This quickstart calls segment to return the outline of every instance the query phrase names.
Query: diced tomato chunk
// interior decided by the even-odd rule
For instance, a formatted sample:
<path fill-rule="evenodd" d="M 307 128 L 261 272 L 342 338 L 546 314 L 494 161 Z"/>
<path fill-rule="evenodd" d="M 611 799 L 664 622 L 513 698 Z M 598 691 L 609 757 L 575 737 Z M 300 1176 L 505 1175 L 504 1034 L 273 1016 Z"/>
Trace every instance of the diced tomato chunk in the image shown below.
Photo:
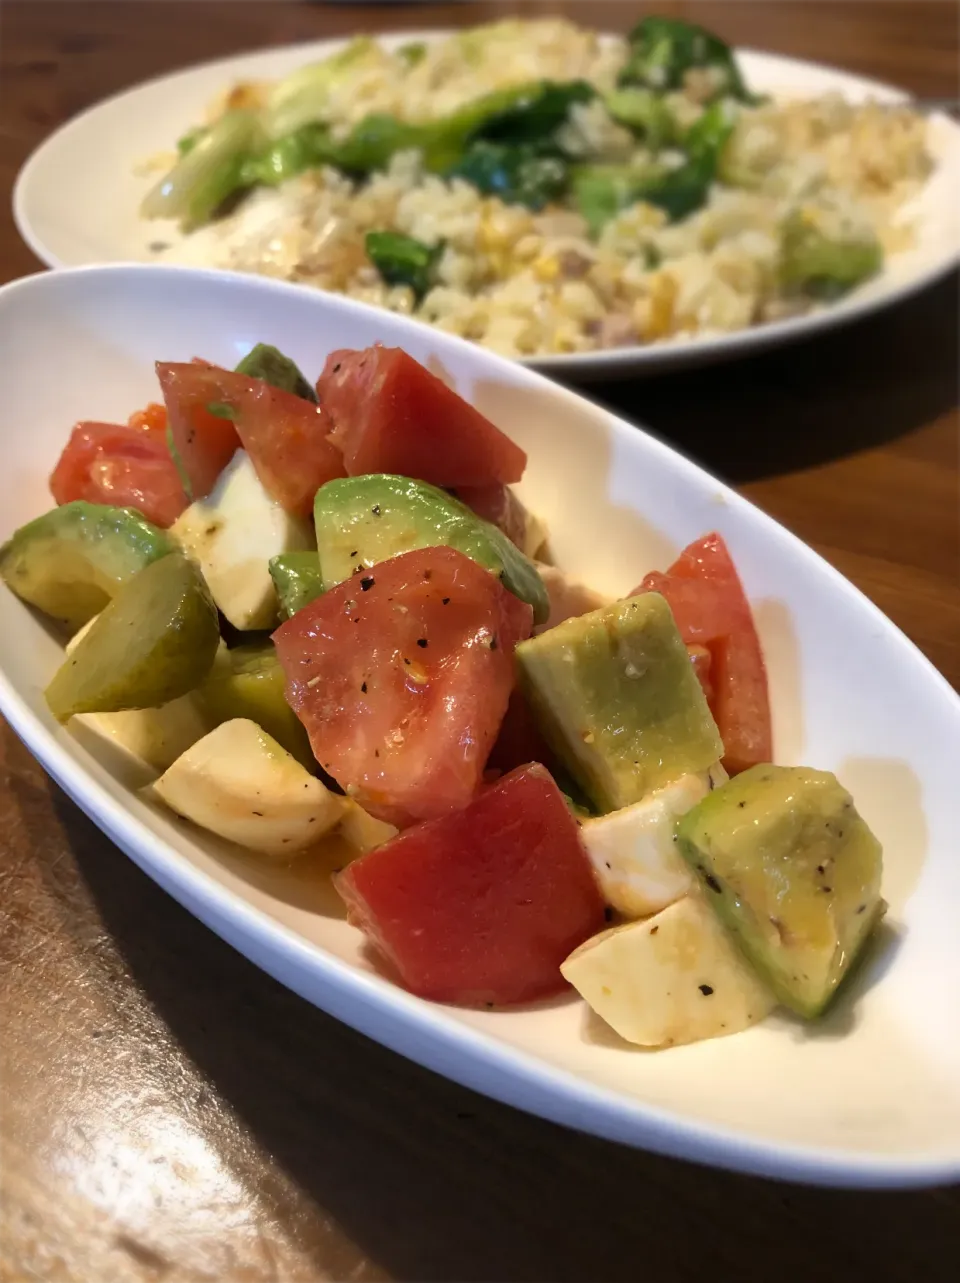
<path fill-rule="evenodd" d="M 150 432 L 165 433 L 167 425 L 167 415 L 166 408 L 163 404 L 151 402 L 144 408 L 133 413 L 128 420 L 129 427 L 143 431 Z"/>
<path fill-rule="evenodd" d="M 149 520 L 162 527 L 172 524 L 189 502 L 162 433 L 148 432 L 136 427 L 84 421 L 76 425 L 50 478 L 50 488 L 57 505 L 77 500 L 137 509 Z"/>
<path fill-rule="evenodd" d="M 527 510 L 510 487 L 497 483 L 483 486 L 461 486 L 454 491 L 456 497 L 483 519 L 498 527 L 522 551 L 526 545 L 528 517 Z"/>
<path fill-rule="evenodd" d="M 719 534 L 712 533 L 689 545 L 665 574 L 656 571 L 646 576 L 636 592 L 658 591 L 667 599 L 685 644 L 709 651 L 710 705 L 724 744 L 724 765 L 731 775 L 772 758 L 772 730 L 766 667 L 751 609 L 727 546 Z"/>
<path fill-rule="evenodd" d="M 708 648 L 704 646 L 695 644 L 688 644 L 687 649 L 694 669 L 709 705 L 713 708 L 714 696 L 714 689 L 712 679 L 712 657 Z"/>
<path fill-rule="evenodd" d="M 533 764 L 511 773 L 484 790 L 468 807 L 452 815 L 421 824 L 355 861 L 336 879 L 352 921 L 361 927 L 395 968 L 405 986 L 418 995 L 435 1000 L 464 1004 L 507 1004 L 528 1001 L 563 991 L 567 987 L 558 967 L 574 948 L 604 927 L 603 904 L 574 819 L 546 769 Z"/>
<path fill-rule="evenodd" d="M 216 400 L 207 377 L 220 371 L 194 363 L 157 363 L 156 367 L 168 416 L 168 437 L 193 499 L 200 499 L 208 494 L 241 443 L 232 420 L 211 413 L 207 406 Z"/>
<path fill-rule="evenodd" d="M 526 465 L 526 454 L 482 414 L 403 350 L 378 346 L 361 351 L 339 351 L 331 355 L 317 384 L 318 399 L 328 412 L 334 427 L 330 439 L 342 450 L 348 474 L 391 473 L 421 479 L 441 487 L 484 486 L 519 481 Z"/>
<path fill-rule="evenodd" d="M 531 633 L 532 609 L 504 588 L 498 578 L 461 553 L 443 545 L 405 553 L 352 577 L 300 610 L 276 631 L 273 638 L 287 678 L 286 697 L 307 729 L 314 752 L 322 767 L 376 816 L 400 827 L 457 810 L 473 798 L 506 709 L 513 682 L 513 649 Z"/>
<path fill-rule="evenodd" d="M 533 713 L 519 688 L 514 688 L 510 696 L 506 713 L 487 763 L 488 769 L 500 772 L 508 772 L 522 765 L 534 762 L 540 763 L 552 770 L 555 763 L 555 758 L 542 736 Z"/>
<path fill-rule="evenodd" d="M 184 434 L 183 424 L 193 424 L 197 435 L 185 446 L 190 454 L 204 432 L 207 441 L 194 485 L 195 497 L 207 492 L 239 444 L 246 450 L 266 491 L 286 510 L 304 517 L 311 512 L 315 493 L 323 483 L 346 474 L 341 453 L 328 439 L 329 425 L 326 414 L 313 403 L 253 377 L 195 362 L 185 365 L 164 367 L 161 377 L 172 423 L 178 422 L 178 449 L 187 469 L 196 468 L 196 461 L 190 463 L 179 443 Z M 210 405 L 220 406 L 230 419 L 219 418 L 208 411 Z M 227 426 L 211 431 L 210 422 Z"/>

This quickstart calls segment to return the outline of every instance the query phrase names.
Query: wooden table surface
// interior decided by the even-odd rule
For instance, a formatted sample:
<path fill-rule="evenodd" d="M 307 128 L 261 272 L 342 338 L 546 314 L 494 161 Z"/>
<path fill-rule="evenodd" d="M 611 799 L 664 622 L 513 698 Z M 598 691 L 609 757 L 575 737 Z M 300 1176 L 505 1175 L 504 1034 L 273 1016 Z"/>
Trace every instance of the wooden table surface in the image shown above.
<path fill-rule="evenodd" d="M 960 1275 L 960 1196 L 956 1190 L 884 1194 L 814 1191 L 702 1170 L 582 1137 L 475 1096 L 366 1041 L 277 986 L 188 916 L 99 834 L 4 729 L 0 749 L 0 1180 L 0 1279 L 91 1283 L 304 1280 L 688 1280 L 737 1278 L 743 1283 L 957 1279 Z M 723 368 L 606 388 L 605 397 L 675 439 L 817 548 L 876 601 L 955 684 L 960 685 L 960 548 L 958 544 L 957 283 L 955 277 L 886 314 L 842 333 Z M 475 22 L 518 9 L 511 4 L 63 3 L 7 0 L 0 13 L 0 179 L 8 190 L 21 163 L 48 131 L 104 95 L 196 60 L 342 32 Z M 931 97 L 957 94 L 958 9 L 949 3 L 716 3 L 658 6 L 706 21 L 738 43 L 846 65 Z M 592 2 L 528 4 L 527 12 L 566 12 L 600 27 L 625 28 L 637 18 L 637 5 Z M 0 214 L 0 281 L 37 269 L 4 210 Z"/>

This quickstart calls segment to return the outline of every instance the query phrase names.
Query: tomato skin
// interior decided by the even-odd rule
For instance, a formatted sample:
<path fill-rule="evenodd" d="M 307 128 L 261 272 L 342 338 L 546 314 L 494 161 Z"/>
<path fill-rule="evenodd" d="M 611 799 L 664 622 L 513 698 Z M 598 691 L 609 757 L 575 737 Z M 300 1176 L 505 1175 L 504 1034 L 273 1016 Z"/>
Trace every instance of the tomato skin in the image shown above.
<path fill-rule="evenodd" d="M 524 551 L 526 541 L 528 515 L 525 508 L 512 489 L 505 485 L 497 483 L 491 485 L 458 487 L 454 493 L 457 498 L 483 519 L 498 527 L 517 547 Z"/>
<path fill-rule="evenodd" d="M 200 499 L 209 494 L 217 479 L 241 444 L 233 422 L 210 413 L 206 406 L 216 400 L 215 381 L 207 381 L 208 375 L 227 372 L 193 363 L 171 363 L 157 362 L 156 368 L 168 417 L 168 432 L 186 478 L 192 499 Z"/>
<path fill-rule="evenodd" d="M 189 502 L 162 433 L 129 426 L 82 421 L 75 426 L 50 479 L 50 490 L 58 505 L 77 500 L 134 508 L 157 525 L 166 528 L 181 514 Z"/>
<path fill-rule="evenodd" d="M 317 395 L 333 422 L 331 440 L 342 450 L 348 475 L 384 472 L 414 477 L 444 488 L 493 485 L 519 481 L 526 465 L 526 454 L 482 414 L 404 351 L 377 346 L 361 351 L 341 351 L 331 354 L 317 384 Z"/>
<path fill-rule="evenodd" d="M 167 414 L 165 405 L 155 402 L 150 402 L 146 407 L 131 414 L 127 421 L 129 427 L 143 431 L 150 432 L 165 433 L 167 425 Z"/>
<path fill-rule="evenodd" d="M 635 592 L 656 591 L 667 599 L 686 645 L 706 648 L 710 655 L 708 699 L 725 746 L 723 764 L 731 776 L 756 764 L 773 760 L 772 728 L 766 667 L 751 609 L 726 543 L 718 533 L 711 533 L 689 545 L 666 573 L 649 573 Z"/>
<path fill-rule="evenodd" d="M 320 765 L 373 814 L 400 827 L 455 811 L 469 802 L 480 784 L 482 772 L 506 710 L 513 683 L 513 648 L 532 631 L 532 610 L 478 564 L 450 547 L 433 547 L 402 554 L 340 584 L 297 612 L 274 633 L 274 641 L 287 677 L 286 698 L 305 726 Z"/>
<path fill-rule="evenodd" d="M 712 657 L 708 648 L 698 644 L 688 644 L 687 649 L 696 674 L 708 703 L 713 708 L 715 695 L 712 677 Z"/>
<path fill-rule="evenodd" d="M 506 713 L 487 762 L 487 770 L 502 773 L 511 771 L 522 765 L 534 762 L 542 764 L 552 771 L 555 765 L 555 758 L 543 738 L 533 714 L 520 689 L 516 686 L 511 693 Z"/>
<path fill-rule="evenodd" d="M 520 1003 L 562 992 L 568 987 L 558 968 L 571 951 L 605 926 L 603 905 L 577 826 L 552 778 L 543 767 L 530 764 L 488 786 L 470 805 L 457 813 L 416 826 L 352 863 L 335 881 L 348 906 L 350 920 L 362 928 L 397 971 L 405 987 L 424 998 L 467 1005 Z"/>
<path fill-rule="evenodd" d="M 239 445 L 247 451 L 265 491 L 287 511 L 303 517 L 310 515 L 316 490 L 327 481 L 346 475 L 341 453 L 328 439 L 329 425 L 326 414 L 311 402 L 255 378 L 213 366 L 194 363 L 167 368 L 160 374 L 171 422 L 194 424 L 197 432 L 188 450 L 196 448 L 202 435 L 205 442 L 194 486 L 195 498 L 208 491 Z M 210 414 L 207 405 L 222 404 L 232 411 L 232 422 Z M 196 467 L 196 458 L 189 462 L 175 434 L 180 454 L 188 471 Z M 211 429 L 211 422 L 227 427 Z"/>

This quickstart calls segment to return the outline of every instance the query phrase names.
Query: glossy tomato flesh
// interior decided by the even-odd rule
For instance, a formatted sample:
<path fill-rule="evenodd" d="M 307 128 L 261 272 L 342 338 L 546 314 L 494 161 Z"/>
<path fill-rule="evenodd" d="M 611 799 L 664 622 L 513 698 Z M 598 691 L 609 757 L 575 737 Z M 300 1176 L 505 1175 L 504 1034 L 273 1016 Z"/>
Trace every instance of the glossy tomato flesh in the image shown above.
<path fill-rule="evenodd" d="M 158 362 L 156 368 L 168 417 L 167 431 L 171 450 L 175 453 L 185 484 L 192 499 L 200 499 L 208 494 L 240 444 L 235 426 L 230 419 L 211 413 L 208 406 L 215 401 L 216 375 L 229 373 L 197 362 L 185 363 L 169 363 Z"/>
<path fill-rule="evenodd" d="M 135 427 L 83 421 L 76 425 L 50 478 L 50 489 L 58 505 L 77 500 L 133 508 L 158 526 L 168 527 L 189 504 L 181 480 L 162 433 Z"/>
<path fill-rule="evenodd" d="M 473 798 L 505 712 L 513 684 L 513 648 L 532 631 L 532 609 L 505 589 L 496 577 L 456 550 L 443 546 L 415 550 L 378 564 L 325 593 L 291 617 L 273 635 L 285 671 L 287 698 L 306 728 L 319 764 L 373 814 L 400 827 L 457 810 Z"/>
<path fill-rule="evenodd" d="M 331 355 L 317 384 L 318 397 L 334 424 L 330 439 L 342 450 L 348 474 L 391 473 L 421 479 L 441 487 L 482 486 L 519 481 L 526 464 L 526 454 L 482 414 L 403 350 L 377 346 L 361 351 L 339 351 Z"/>
<path fill-rule="evenodd" d="M 178 450 L 194 482 L 194 496 L 205 495 L 239 444 L 247 451 L 265 491 L 287 511 L 306 517 L 311 511 L 316 490 L 325 482 L 345 475 L 341 452 L 328 440 L 329 426 L 326 414 L 311 402 L 255 378 L 216 367 L 193 364 L 159 367 L 171 425 L 178 424 L 175 435 Z M 210 413 L 209 406 L 217 406 L 227 419 Z M 204 440 L 199 470 L 195 454 Z M 195 436 L 182 447 L 192 424 Z M 211 427 L 211 421 L 226 427 Z"/>
<path fill-rule="evenodd" d="M 724 540 L 714 532 L 688 546 L 666 573 L 654 572 L 646 576 L 637 592 L 656 591 L 667 599 L 685 644 L 705 648 L 710 654 L 709 681 L 712 688 L 711 708 L 724 744 L 724 765 L 731 775 L 756 764 L 773 760 L 772 731 L 767 674 L 762 650 L 748 599 Z"/>
<path fill-rule="evenodd" d="M 483 519 L 498 527 L 515 545 L 523 550 L 526 542 L 528 514 L 524 506 L 510 487 L 496 482 L 491 485 L 458 487 L 454 492 L 455 496 Z"/>
<path fill-rule="evenodd" d="M 352 918 L 391 963 L 408 989 L 424 998 L 462 1004 L 512 1004 L 548 996 L 567 988 L 558 968 L 571 951 L 605 926 L 603 903 L 579 835 L 579 829 L 548 771 L 532 764 L 509 774 L 482 792 L 469 806 L 451 815 L 416 826 L 351 864 L 336 880 Z"/>

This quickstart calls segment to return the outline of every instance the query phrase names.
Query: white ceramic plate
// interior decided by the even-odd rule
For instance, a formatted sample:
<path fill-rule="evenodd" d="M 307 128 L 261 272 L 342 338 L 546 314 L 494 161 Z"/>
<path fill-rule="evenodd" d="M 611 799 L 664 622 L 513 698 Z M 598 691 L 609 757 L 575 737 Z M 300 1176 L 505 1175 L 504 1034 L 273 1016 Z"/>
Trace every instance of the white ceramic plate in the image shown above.
<path fill-rule="evenodd" d="M 166 223 L 147 223 L 138 218 L 139 203 L 157 176 L 137 177 L 137 169 L 151 156 L 171 150 L 176 139 L 203 117 L 204 107 L 227 85 L 242 79 L 277 78 L 344 45 L 343 40 L 275 49 L 213 62 L 146 83 L 91 108 L 55 132 L 27 161 L 14 192 L 14 216 L 23 237 L 43 261 L 53 267 L 154 260 L 148 245 L 157 240 L 172 244 L 179 234 Z M 725 336 L 601 352 L 536 358 L 530 363 L 558 377 L 573 379 L 613 378 L 733 358 L 842 324 L 905 297 L 938 278 L 960 259 L 960 225 L 956 198 L 960 187 L 960 127 L 943 115 L 930 121 L 930 144 L 939 165 L 917 203 L 917 245 L 890 260 L 883 274 L 838 304 L 819 313 Z M 824 66 L 751 51 L 738 52 L 748 84 L 759 91 L 789 98 L 838 91 L 852 100 L 903 101 L 907 96 L 890 86 Z M 395 45 L 413 39 L 437 39 L 449 32 L 425 32 L 383 37 L 385 45 Z"/>
<path fill-rule="evenodd" d="M 277 344 L 312 375 L 331 348 L 386 341 L 439 369 L 530 453 L 522 497 L 548 521 L 558 562 L 602 590 L 622 594 L 700 533 L 716 527 L 728 540 L 755 608 L 769 666 L 778 759 L 836 770 L 885 844 L 890 925 L 858 983 L 822 1025 L 808 1030 L 780 1015 L 741 1035 L 658 1053 L 639 1052 L 598 1031 L 576 997 L 514 1012 L 465 1011 L 422 1002 L 375 975 L 360 953 L 361 940 L 314 885 L 256 873 L 260 866 L 140 800 L 105 749 L 55 726 L 41 694 L 62 653 L 35 616 L 0 586 L 0 708 L 44 766 L 98 825 L 154 879 L 242 953 L 310 1001 L 391 1048 L 477 1090 L 560 1122 L 629 1144 L 747 1171 L 816 1182 L 857 1185 L 909 1185 L 960 1177 L 960 884 L 959 698 L 905 637 L 846 581 L 784 529 L 668 447 L 529 370 L 417 324 L 337 297 L 241 276 L 173 268 L 118 266 L 36 276 L 0 289 L 0 417 L 4 464 L 0 488 L 0 536 L 51 506 L 45 479 L 76 419 L 116 420 L 156 394 L 153 361 L 199 355 L 232 366 L 257 339 Z"/>

